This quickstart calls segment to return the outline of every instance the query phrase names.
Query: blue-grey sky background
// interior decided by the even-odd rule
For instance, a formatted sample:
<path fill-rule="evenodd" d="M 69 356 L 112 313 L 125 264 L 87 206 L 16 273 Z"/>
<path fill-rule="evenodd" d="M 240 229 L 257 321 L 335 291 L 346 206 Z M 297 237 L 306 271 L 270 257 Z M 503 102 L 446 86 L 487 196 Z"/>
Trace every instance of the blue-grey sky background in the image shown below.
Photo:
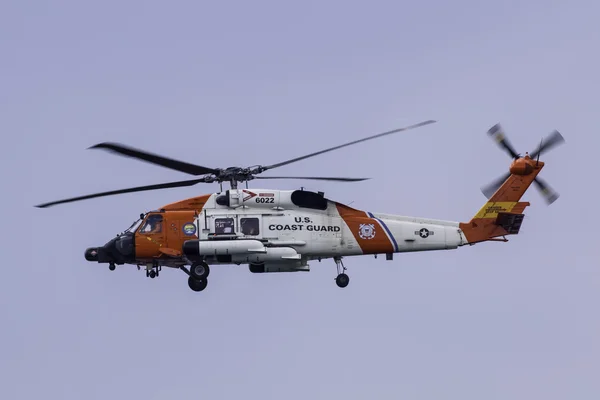
<path fill-rule="evenodd" d="M 335 1 L 171 2 L 4 1 L 0 5 L 0 125 L 2 136 L 3 273 L 0 282 L 0 399 L 240 398 L 260 399 L 597 399 L 600 395 L 600 316 L 600 279 L 597 242 L 598 100 L 600 57 L 599 3 L 594 1 Z M 530 151 L 553 129 L 561 130 L 568 143 L 541 158 L 548 163 L 542 175 L 562 196 L 549 208 L 533 187 L 523 199 L 531 202 L 522 231 L 507 243 L 487 243 L 452 251 L 396 255 L 394 262 L 368 257 L 346 258 L 351 282 L 343 291 L 334 284 L 335 266 L 332 260 L 311 264 L 311 273 L 252 275 L 245 266 L 213 268 L 206 292 L 189 291 L 184 273 L 169 269 L 152 281 L 133 266 L 112 271 L 83 259 L 84 248 L 103 244 L 145 212 L 176 200 L 218 190 L 215 184 L 98 199 L 40 210 L 34 204 L 98 191 L 184 179 L 187 175 L 85 148 L 102 141 L 117 141 L 211 167 L 275 163 L 308 152 L 427 119 L 439 120 L 435 125 L 366 143 L 281 168 L 276 174 L 312 174 L 373 177 L 371 181 L 351 184 L 292 181 L 257 183 L 253 186 L 291 189 L 303 186 L 364 210 L 467 221 L 485 201 L 479 188 L 507 170 L 510 160 L 484 133 L 500 121 L 518 151 Z"/>

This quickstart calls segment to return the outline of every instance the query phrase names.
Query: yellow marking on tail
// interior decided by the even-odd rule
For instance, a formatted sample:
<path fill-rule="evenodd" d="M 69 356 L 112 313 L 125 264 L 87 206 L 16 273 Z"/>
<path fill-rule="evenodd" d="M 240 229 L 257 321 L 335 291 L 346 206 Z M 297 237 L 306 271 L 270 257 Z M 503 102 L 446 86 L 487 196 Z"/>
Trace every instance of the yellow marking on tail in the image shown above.
<path fill-rule="evenodd" d="M 496 218 L 498 213 L 503 212 L 511 212 L 518 202 L 487 202 L 479 211 L 473 218 L 475 219 L 488 218 Z"/>

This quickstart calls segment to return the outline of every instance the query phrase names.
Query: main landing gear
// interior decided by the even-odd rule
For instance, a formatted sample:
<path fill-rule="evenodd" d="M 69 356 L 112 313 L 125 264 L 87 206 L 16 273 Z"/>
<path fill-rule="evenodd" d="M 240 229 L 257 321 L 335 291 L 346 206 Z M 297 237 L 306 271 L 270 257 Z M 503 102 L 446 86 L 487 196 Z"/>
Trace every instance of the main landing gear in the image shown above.
<path fill-rule="evenodd" d="M 203 262 L 197 262 L 193 264 L 192 265 L 190 269 L 190 276 L 197 280 L 202 280 L 207 278 L 210 273 L 210 269 L 208 264 L 206 262 L 202 261 Z"/>
<path fill-rule="evenodd" d="M 190 289 L 196 292 L 198 292 L 202 291 L 206 288 L 208 283 L 207 279 L 199 280 L 195 279 L 190 276 L 188 279 L 188 285 Z"/>
<path fill-rule="evenodd" d="M 209 266 L 205 261 L 193 263 L 189 271 L 188 285 L 190 289 L 196 292 L 203 291 L 207 286 L 208 282 L 207 278 L 210 272 Z M 182 268 L 186 273 L 186 270 Z"/>
<path fill-rule="evenodd" d="M 338 256 L 337 256 L 333 258 L 336 264 L 338 276 L 335 279 L 337 286 L 341 288 L 345 288 L 349 283 L 349 276 L 345 273 L 346 269 L 347 268 L 343 265 L 342 258 Z"/>

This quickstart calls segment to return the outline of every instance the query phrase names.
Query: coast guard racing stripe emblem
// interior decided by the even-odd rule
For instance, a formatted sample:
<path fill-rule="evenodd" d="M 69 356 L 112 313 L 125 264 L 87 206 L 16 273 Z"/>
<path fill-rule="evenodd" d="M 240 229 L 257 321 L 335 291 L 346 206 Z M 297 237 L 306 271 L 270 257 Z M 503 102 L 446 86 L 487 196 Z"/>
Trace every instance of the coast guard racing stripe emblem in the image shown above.
<path fill-rule="evenodd" d="M 363 239 L 370 239 L 374 238 L 376 233 L 375 230 L 374 224 L 360 224 L 359 227 L 359 236 Z"/>

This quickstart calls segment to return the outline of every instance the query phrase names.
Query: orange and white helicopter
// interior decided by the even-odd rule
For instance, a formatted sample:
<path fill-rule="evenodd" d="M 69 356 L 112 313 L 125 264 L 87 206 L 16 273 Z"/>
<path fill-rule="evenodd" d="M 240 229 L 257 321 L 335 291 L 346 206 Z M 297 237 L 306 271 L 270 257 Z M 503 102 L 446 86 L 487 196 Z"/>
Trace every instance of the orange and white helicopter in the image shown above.
<path fill-rule="evenodd" d="M 452 249 L 486 241 L 507 241 L 506 236 L 518 234 L 528 202 L 519 201 L 531 184 L 535 183 L 550 204 L 559 196 L 537 176 L 545 164 L 538 159 L 541 153 L 565 141 L 559 131 L 553 131 L 533 153 L 520 156 L 506 138 L 498 123 L 487 132 L 513 159 L 508 172 L 483 190 L 488 200 L 468 223 L 370 212 L 356 209 L 325 197 L 323 193 L 303 190 L 248 189 L 247 181 L 258 179 L 312 179 L 330 181 L 360 181 L 366 178 L 350 178 L 257 176 L 263 172 L 357 143 L 435 123 L 431 120 L 379 134 L 268 166 L 236 167 L 221 169 L 209 168 L 171 159 L 115 143 L 101 143 L 90 148 L 102 149 L 200 177 L 195 179 L 105 192 L 37 205 L 42 208 L 64 203 L 104 196 L 216 182 L 221 184 L 221 191 L 176 202 L 144 214 L 129 228 L 102 246 L 85 249 L 85 257 L 88 261 L 108 264 L 111 271 L 117 265 L 130 264 L 145 268 L 147 277 L 156 278 L 163 267 L 179 268 L 188 274 L 188 286 L 195 291 L 203 291 L 207 286 L 211 265 L 226 264 L 247 265 L 252 273 L 310 271 L 309 261 L 333 258 L 337 267 L 336 284 L 345 288 L 350 281 L 341 259 L 352 256 L 385 254 L 387 260 L 392 260 L 395 253 Z M 222 182 L 230 182 L 230 189 L 223 191 Z M 246 189 L 238 189 L 238 182 L 246 182 Z"/>

